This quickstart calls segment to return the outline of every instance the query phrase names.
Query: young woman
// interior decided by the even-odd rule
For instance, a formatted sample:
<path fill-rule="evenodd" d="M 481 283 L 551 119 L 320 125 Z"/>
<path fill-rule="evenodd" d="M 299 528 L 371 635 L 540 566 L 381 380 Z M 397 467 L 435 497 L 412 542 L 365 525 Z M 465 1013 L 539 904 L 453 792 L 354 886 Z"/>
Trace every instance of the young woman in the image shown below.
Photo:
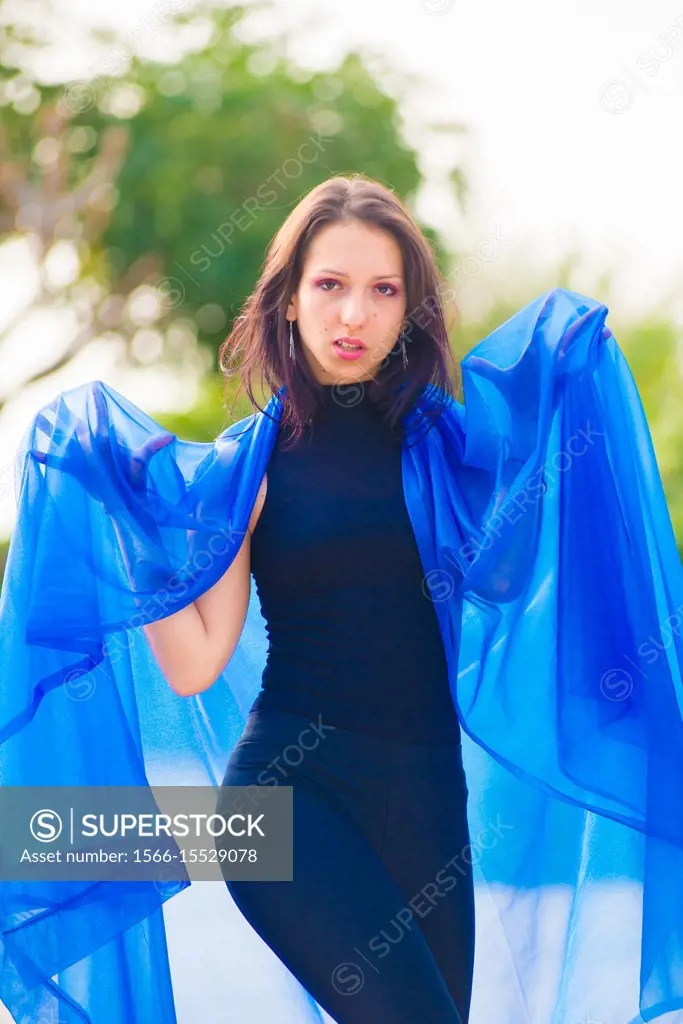
<path fill-rule="evenodd" d="M 327 180 L 302 199 L 274 238 L 258 283 L 221 354 L 226 375 L 236 362 L 256 411 L 206 445 L 181 442 L 100 381 L 60 394 L 32 422 L 17 457 L 18 514 L 0 605 L 0 779 L 5 786 L 184 783 L 293 787 L 293 881 L 234 880 L 206 900 L 173 890 L 140 882 L 3 881 L 0 893 L 0 997 L 21 1024 L 47 1013 L 67 1024 L 194 1021 L 224 1006 L 224 1018 L 263 1024 L 321 1021 L 323 1010 L 339 1024 L 478 1023 L 517 1024 L 651 1020 L 683 1006 L 683 822 L 676 795 L 683 768 L 680 686 L 683 574 L 641 404 L 600 303 L 560 288 L 541 296 L 478 345 L 462 363 L 464 407 L 453 398 L 455 374 L 443 313 L 444 286 L 427 242 L 396 195 L 378 183 L 357 176 Z M 261 409 L 253 385 L 256 376 L 269 403 Z"/>
<path fill-rule="evenodd" d="M 252 571 L 268 628 L 269 648 L 262 688 L 226 769 L 224 786 L 256 784 L 276 755 L 294 744 L 310 722 L 323 724 L 323 739 L 281 780 L 295 789 L 295 879 L 291 882 L 227 882 L 233 898 L 248 920 L 306 988 L 339 1023 L 468 1021 L 474 956 L 474 902 L 471 865 L 433 907 L 419 893 L 453 855 L 469 846 L 459 724 L 450 693 L 446 656 L 404 498 L 401 467 L 402 435 L 395 420 L 430 380 L 449 385 L 452 359 L 437 293 L 437 275 L 431 251 L 406 211 L 390 192 L 360 179 L 330 181 L 303 200 L 277 236 L 256 290 L 225 351 L 236 341 L 247 371 L 258 367 L 269 385 L 284 381 L 290 400 L 251 518 L 244 548 L 220 583 L 197 601 L 198 614 L 207 625 L 216 663 L 223 666 L 242 627 Z M 146 627 L 168 678 L 202 645 L 201 635 L 185 636 L 181 649 L 171 616 L 157 639 L 158 624 Z M 287 346 L 271 344 L 265 325 L 283 309 L 288 326 Z M 427 296 L 434 296 L 428 328 L 409 327 L 409 315 Z M 355 961 L 361 948 L 375 963 L 360 979 Z M 195 675 L 188 692 L 196 692 L 216 674 L 213 668 L 204 679 Z M 414 926 L 407 930 L 402 915 L 415 899 Z M 409 380 L 396 401 L 398 383 Z"/>

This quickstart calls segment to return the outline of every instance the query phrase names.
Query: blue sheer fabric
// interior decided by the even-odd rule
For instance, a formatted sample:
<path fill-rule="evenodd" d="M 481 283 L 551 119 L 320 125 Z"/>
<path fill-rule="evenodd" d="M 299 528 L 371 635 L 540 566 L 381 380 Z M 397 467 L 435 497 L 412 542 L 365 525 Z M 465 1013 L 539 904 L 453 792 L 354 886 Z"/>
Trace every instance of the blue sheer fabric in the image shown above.
<path fill-rule="evenodd" d="M 540 296 L 475 347 L 463 361 L 464 406 L 429 387 L 419 401 L 433 425 L 407 415 L 403 456 L 404 493 L 448 658 L 453 698 L 463 727 L 472 847 L 458 854 L 474 862 L 477 899 L 477 938 L 472 1024 L 635 1024 L 683 1007 L 683 814 L 677 786 L 683 777 L 681 642 L 683 574 L 641 400 L 626 362 L 605 322 L 608 308 L 587 297 L 558 288 Z M 253 594 L 237 650 L 213 688 L 183 699 L 172 693 L 152 656 L 141 626 L 185 607 L 220 578 L 239 549 L 277 431 L 282 395 L 206 444 L 180 441 L 111 388 L 96 381 L 60 394 L 34 418 L 16 458 L 18 512 L 0 602 L 0 782 L 4 784 L 218 784 L 260 683 L 267 645 L 263 620 Z M 18 1024 L 173 1024 L 208 1019 L 224 1006 L 227 1018 L 257 1024 L 324 1021 L 325 1015 L 238 913 L 224 887 L 213 883 L 112 883 L 0 882 L 0 997 Z"/>

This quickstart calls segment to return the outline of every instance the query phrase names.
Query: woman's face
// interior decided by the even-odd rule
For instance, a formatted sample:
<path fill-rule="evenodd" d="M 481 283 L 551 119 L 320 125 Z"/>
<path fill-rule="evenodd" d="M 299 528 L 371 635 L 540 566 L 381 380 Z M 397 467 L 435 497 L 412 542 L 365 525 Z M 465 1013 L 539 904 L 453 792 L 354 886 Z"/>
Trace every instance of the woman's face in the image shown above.
<path fill-rule="evenodd" d="M 301 345 L 295 337 L 295 357 L 303 355 L 319 383 L 341 383 L 373 379 L 386 356 L 396 343 L 406 310 L 406 292 L 402 254 L 397 241 L 387 231 L 353 220 L 329 225 L 319 231 L 309 247 L 298 288 L 287 309 L 287 320 L 296 320 Z M 364 344 L 357 355 L 342 351 L 335 342 L 343 337 Z"/>

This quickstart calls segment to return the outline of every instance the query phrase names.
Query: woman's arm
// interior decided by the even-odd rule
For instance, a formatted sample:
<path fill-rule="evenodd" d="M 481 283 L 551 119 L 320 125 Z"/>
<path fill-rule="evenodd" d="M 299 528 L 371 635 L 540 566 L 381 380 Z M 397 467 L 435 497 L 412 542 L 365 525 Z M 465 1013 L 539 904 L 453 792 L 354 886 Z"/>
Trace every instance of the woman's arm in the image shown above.
<path fill-rule="evenodd" d="M 202 692 L 212 686 L 224 670 L 234 651 L 243 628 L 249 603 L 251 578 L 250 565 L 251 536 L 263 506 L 268 478 L 264 476 L 249 522 L 247 533 L 238 552 L 228 569 L 217 583 L 186 607 L 167 617 L 144 625 L 144 631 L 156 660 L 171 688 L 180 696 L 189 696 Z"/>

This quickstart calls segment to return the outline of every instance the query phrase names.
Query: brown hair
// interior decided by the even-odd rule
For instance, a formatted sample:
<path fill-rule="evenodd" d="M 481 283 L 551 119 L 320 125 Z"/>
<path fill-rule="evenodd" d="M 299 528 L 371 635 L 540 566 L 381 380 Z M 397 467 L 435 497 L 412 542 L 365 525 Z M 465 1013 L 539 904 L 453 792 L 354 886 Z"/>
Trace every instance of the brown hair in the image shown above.
<path fill-rule="evenodd" d="M 260 371 L 260 392 L 273 395 L 286 386 L 280 424 L 294 443 L 314 415 L 320 401 L 320 389 L 305 360 L 290 359 L 286 308 L 298 287 L 307 250 L 315 234 L 329 224 L 354 220 L 386 230 L 395 238 L 402 252 L 406 290 L 406 327 L 392 352 L 384 359 L 376 378 L 363 384 L 369 388 L 368 398 L 386 412 L 393 428 L 429 383 L 453 396 L 458 369 L 449 341 L 440 294 L 443 282 L 430 244 L 395 193 L 378 182 L 358 174 L 331 177 L 308 192 L 286 219 L 269 245 L 262 274 L 219 351 L 219 367 L 226 378 L 226 398 L 236 362 L 240 382 L 254 409 L 263 411 L 254 395 L 253 378 Z M 405 342 L 409 365 L 405 369 L 400 353 L 401 338 Z"/>

